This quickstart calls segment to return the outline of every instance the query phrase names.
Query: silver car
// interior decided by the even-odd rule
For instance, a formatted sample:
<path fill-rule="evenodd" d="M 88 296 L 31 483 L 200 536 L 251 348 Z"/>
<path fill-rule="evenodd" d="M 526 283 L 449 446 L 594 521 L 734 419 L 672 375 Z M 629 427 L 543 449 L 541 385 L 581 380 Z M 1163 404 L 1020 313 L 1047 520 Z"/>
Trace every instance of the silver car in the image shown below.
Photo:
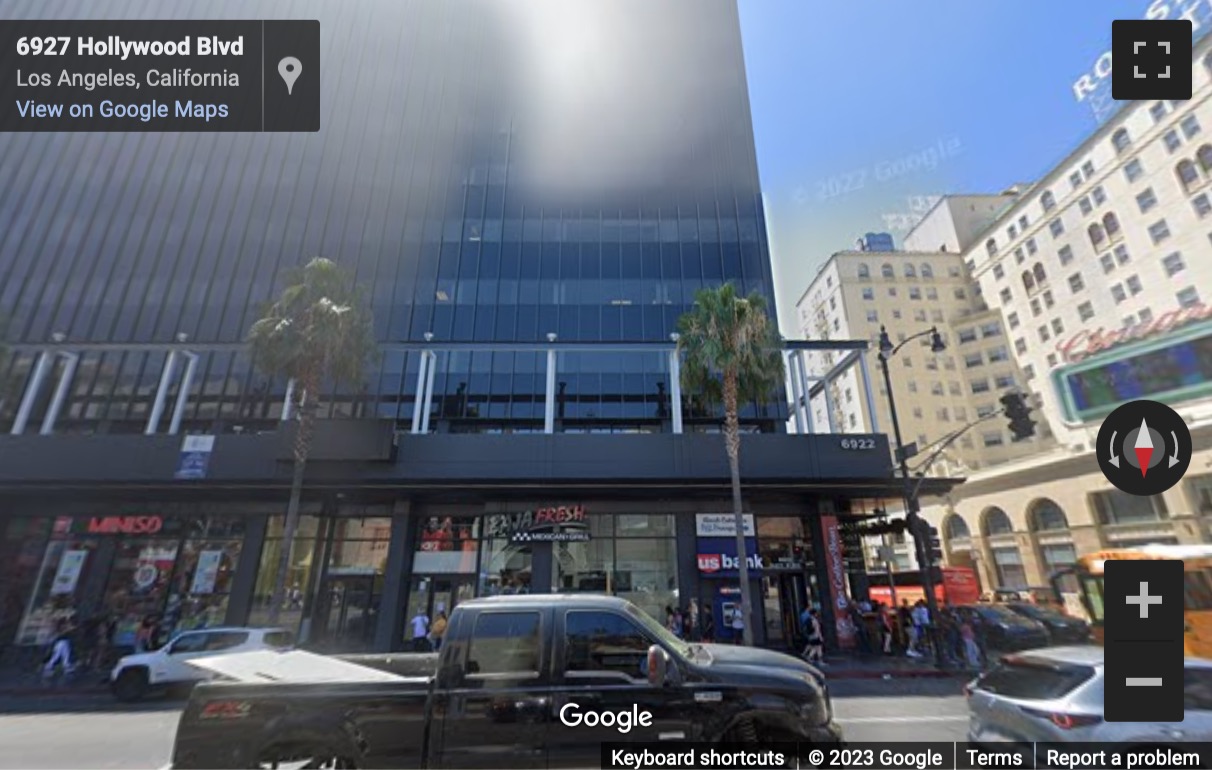
<path fill-rule="evenodd" d="M 970 717 L 968 741 L 975 744 L 1067 742 L 1109 742 L 1156 745 L 1192 741 L 1212 741 L 1212 661 L 1190 658 L 1185 661 L 1185 720 L 1180 723 L 1109 723 L 1103 720 L 1104 649 L 1096 646 L 1066 646 L 1040 649 L 1006 656 L 998 665 L 966 686 Z"/>

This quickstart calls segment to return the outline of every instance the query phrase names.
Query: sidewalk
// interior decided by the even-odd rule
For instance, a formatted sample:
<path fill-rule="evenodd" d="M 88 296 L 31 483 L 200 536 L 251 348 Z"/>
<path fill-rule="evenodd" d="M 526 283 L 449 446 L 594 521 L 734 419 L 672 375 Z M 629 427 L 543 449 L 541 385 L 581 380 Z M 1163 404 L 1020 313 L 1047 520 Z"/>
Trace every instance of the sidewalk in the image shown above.
<path fill-rule="evenodd" d="M 80 671 L 65 679 L 62 674 L 49 681 L 44 680 L 37 670 L 32 671 L 25 667 L 7 665 L 0 667 L 0 696 L 16 696 L 20 697 L 79 695 L 93 696 L 110 693 L 105 672 L 93 671 Z"/>
<path fill-rule="evenodd" d="M 950 669 L 942 670 L 934 666 L 931 660 L 920 658 L 914 659 L 901 656 L 877 656 L 863 657 L 844 655 L 826 656 L 826 665 L 821 669 L 829 679 L 895 679 L 918 678 L 961 678 L 966 679 L 975 676 L 975 672 L 963 669 Z"/>

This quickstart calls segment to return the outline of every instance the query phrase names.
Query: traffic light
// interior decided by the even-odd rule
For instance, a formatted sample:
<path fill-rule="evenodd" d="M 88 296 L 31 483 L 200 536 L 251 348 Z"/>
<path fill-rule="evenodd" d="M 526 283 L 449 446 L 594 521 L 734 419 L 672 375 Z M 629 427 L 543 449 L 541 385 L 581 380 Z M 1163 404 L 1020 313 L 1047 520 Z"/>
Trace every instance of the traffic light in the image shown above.
<path fill-rule="evenodd" d="M 1036 423 L 1030 419 L 1030 415 L 1033 410 L 1026 402 L 1023 394 L 1015 392 L 1008 392 L 1001 397 L 1000 401 L 1003 406 L 1003 412 L 1009 421 L 1009 429 L 1013 436 L 1013 441 L 1020 441 L 1034 436 Z"/>
<path fill-rule="evenodd" d="M 931 526 L 929 529 L 929 538 L 928 545 L 930 556 L 930 562 L 931 566 L 942 563 L 943 557 L 943 553 L 942 544 L 939 531 L 936 527 Z"/>

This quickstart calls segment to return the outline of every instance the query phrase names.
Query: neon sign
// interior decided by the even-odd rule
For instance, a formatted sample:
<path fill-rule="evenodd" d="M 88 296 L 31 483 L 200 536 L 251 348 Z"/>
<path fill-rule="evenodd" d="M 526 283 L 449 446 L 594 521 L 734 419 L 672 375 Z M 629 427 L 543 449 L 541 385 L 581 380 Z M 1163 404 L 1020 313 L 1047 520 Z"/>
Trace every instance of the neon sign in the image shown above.
<path fill-rule="evenodd" d="M 1057 345 L 1057 350 L 1068 363 L 1078 362 L 1098 353 L 1128 342 L 1147 338 L 1170 332 L 1182 326 L 1198 321 L 1212 319 L 1212 306 L 1199 303 L 1189 306 L 1164 313 L 1148 323 L 1126 326 L 1110 332 L 1103 328 L 1092 331 L 1082 330 L 1066 341 Z"/>

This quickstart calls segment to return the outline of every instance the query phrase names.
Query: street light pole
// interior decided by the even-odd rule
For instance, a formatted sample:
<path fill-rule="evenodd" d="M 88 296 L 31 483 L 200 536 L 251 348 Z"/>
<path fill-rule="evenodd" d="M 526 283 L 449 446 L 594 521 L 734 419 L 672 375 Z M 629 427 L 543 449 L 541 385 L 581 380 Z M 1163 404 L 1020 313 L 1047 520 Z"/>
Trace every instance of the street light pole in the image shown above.
<path fill-rule="evenodd" d="M 918 564 L 922 574 L 922 583 L 930 619 L 929 627 L 936 665 L 942 668 L 945 664 L 938 629 L 940 618 L 934 588 L 933 571 L 928 530 L 921 518 L 917 498 L 917 487 L 912 483 L 905 446 L 901 433 L 888 362 L 904 345 L 916 339 L 930 335 L 932 352 L 940 352 L 945 348 L 936 326 L 918 333 L 893 346 L 885 327 L 881 326 L 879 342 L 879 357 L 890 409 L 890 416 L 897 445 L 897 459 L 903 482 L 907 528 L 913 538 Z"/>

